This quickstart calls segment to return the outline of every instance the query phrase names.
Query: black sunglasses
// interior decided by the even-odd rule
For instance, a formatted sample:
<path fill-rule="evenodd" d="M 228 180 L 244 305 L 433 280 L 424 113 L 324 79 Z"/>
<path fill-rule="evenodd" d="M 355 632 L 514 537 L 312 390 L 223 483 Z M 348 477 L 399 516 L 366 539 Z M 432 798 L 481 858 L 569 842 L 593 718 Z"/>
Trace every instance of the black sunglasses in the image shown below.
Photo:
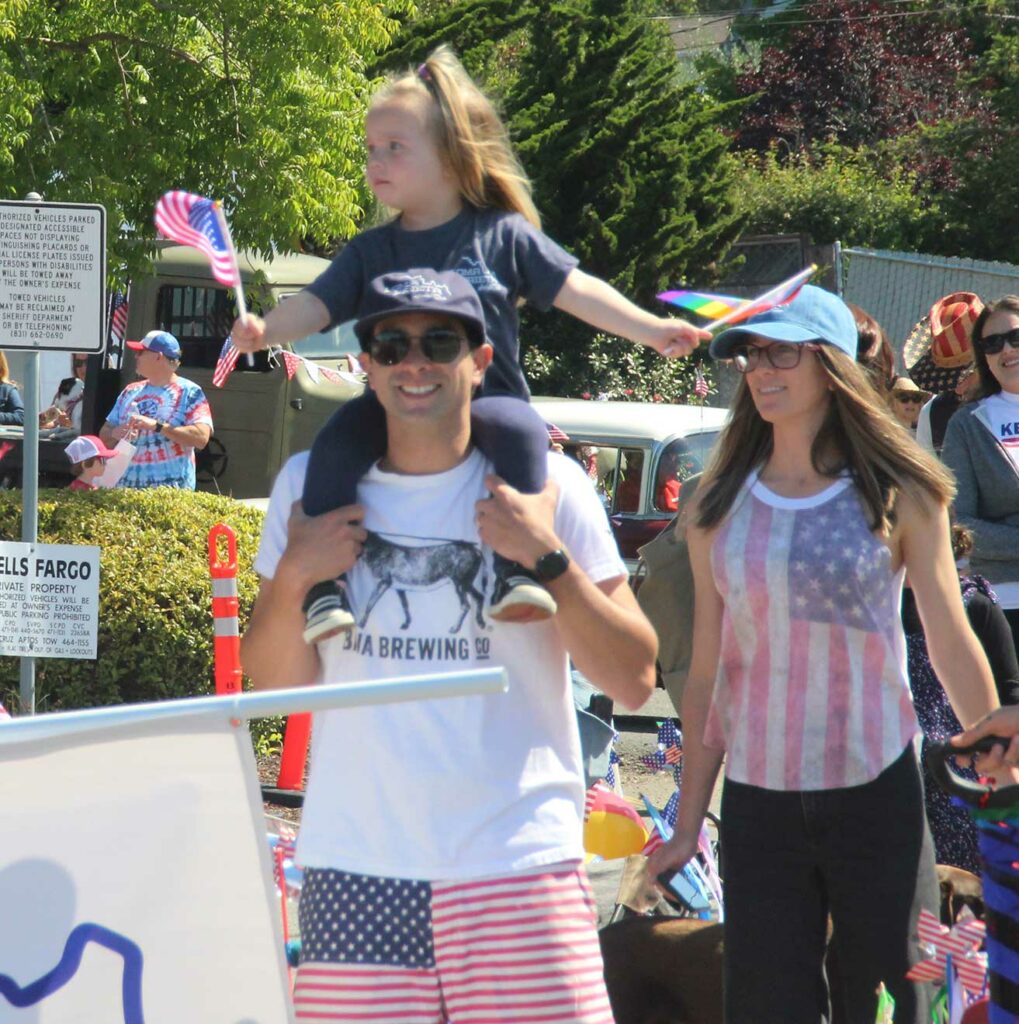
<path fill-rule="evenodd" d="M 986 355 L 997 354 L 1002 351 L 1006 343 L 1013 349 L 1019 348 L 1019 327 L 1004 332 L 988 335 L 979 339 L 974 339 L 975 346 Z"/>
<path fill-rule="evenodd" d="M 76 358 L 73 361 L 73 367 L 87 366 L 87 358 L 80 359 Z"/>
<path fill-rule="evenodd" d="M 386 366 L 394 366 L 402 362 L 409 354 L 412 342 L 417 342 L 424 357 L 431 362 L 445 364 L 453 362 L 461 352 L 465 338 L 454 329 L 443 327 L 432 327 L 427 329 L 420 335 L 415 336 L 400 328 L 390 328 L 381 330 L 370 339 L 368 350 L 373 362 Z"/>

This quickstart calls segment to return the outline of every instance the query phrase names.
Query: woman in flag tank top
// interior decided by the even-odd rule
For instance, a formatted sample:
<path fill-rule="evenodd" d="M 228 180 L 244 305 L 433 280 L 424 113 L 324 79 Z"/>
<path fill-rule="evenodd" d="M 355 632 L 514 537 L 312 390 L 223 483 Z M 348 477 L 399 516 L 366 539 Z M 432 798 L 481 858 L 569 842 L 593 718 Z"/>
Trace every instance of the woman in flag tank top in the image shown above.
<path fill-rule="evenodd" d="M 975 722 L 997 704 L 990 668 L 966 620 L 948 538 L 947 507 L 953 492 L 952 477 L 897 424 L 855 360 L 858 333 L 852 314 L 840 298 L 808 285 L 793 299 L 718 335 L 710 346 L 714 358 L 731 358 L 743 374 L 730 420 L 691 508 L 688 537 L 695 582 L 695 639 L 684 699 L 685 769 L 675 834 L 651 859 L 655 875 L 678 867 L 691 858 L 720 766 L 726 761 L 721 813 L 726 887 L 725 984 L 727 1023 L 815 1024 L 829 1018 L 831 998 L 853 1024 L 874 1021 L 881 981 L 896 999 L 896 1024 L 930 1021 L 929 990 L 904 978 L 911 965 L 924 958 L 915 927 L 922 907 L 937 913 L 938 891 L 914 744 L 918 728 L 910 697 L 899 608 L 904 571 L 908 573 L 931 644 L 931 658 L 963 724 Z M 823 966 L 829 917 L 840 970 L 830 995 Z"/>

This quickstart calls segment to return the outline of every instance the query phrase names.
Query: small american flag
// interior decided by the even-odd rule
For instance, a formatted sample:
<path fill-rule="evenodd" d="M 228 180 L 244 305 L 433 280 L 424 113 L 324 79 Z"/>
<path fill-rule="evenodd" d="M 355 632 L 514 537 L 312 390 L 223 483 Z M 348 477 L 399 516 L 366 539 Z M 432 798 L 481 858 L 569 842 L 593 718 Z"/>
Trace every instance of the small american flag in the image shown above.
<path fill-rule="evenodd" d="M 653 852 L 664 844 L 662 839 L 655 826 L 653 827 L 650 835 L 641 852 L 645 857 L 650 857 Z"/>
<path fill-rule="evenodd" d="M 228 337 L 224 343 L 220 353 L 213 373 L 212 382 L 216 387 L 222 388 L 233 369 L 240 355 L 240 351 L 233 345 L 232 338 Z"/>
<path fill-rule="evenodd" d="M 569 435 L 565 433 L 562 429 L 553 424 L 546 424 L 549 437 L 551 442 L 563 445 L 570 442 Z"/>
<path fill-rule="evenodd" d="M 693 392 L 696 397 L 702 400 L 708 397 L 710 388 L 700 366 L 697 366 L 695 372 L 695 380 Z"/>
<path fill-rule="evenodd" d="M 229 287 L 240 286 L 240 275 L 227 223 L 218 202 L 193 194 L 181 191 L 171 191 L 161 197 L 155 208 L 155 225 L 162 235 L 179 243 L 197 248 L 209 258 L 213 276 L 218 282 Z"/>
<path fill-rule="evenodd" d="M 126 335 L 129 305 L 128 294 L 117 291 L 112 294 L 110 302 L 109 331 L 109 338 L 118 348 L 122 346 Z"/>

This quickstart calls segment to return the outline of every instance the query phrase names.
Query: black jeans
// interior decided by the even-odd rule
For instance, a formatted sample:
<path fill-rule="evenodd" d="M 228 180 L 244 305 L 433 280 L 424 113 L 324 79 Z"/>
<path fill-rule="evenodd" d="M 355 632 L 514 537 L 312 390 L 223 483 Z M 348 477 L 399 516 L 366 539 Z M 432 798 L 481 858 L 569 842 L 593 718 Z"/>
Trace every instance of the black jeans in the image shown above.
<path fill-rule="evenodd" d="M 903 979 L 910 965 L 924 958 L 915 933 L 919 912 L 924 906 L 937 916 L 939 905 L 933 846 L 924 816 L 922 786 L 913 745 L 872 782 L 854 787 L 815 791 L 774 791 L 726 780 L 723 788 L 721 838 L 725 875 L 725 1019 L 728 1024 L 813 1024 L 830 1019 L 829 994 L 824 967 L 828 915 L 839 968 L 831 992 L 841 1011 L 838 1019 L 854 1024 L 873 1024 L 876 1014 L 876 989 L 882 980 L 896 1001 L 895 1024 L 929 1023 L 932 988 Z"/>

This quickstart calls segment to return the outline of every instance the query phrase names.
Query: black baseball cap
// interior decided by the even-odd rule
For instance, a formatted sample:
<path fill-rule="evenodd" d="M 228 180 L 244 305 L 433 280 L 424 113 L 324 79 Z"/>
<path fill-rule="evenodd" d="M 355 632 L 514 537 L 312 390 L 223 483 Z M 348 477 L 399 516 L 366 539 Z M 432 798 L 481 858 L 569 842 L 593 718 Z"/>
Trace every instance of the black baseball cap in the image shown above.
<path fill-rule="evenodd" d="M 404 271 L 386 273 L 375 278 L 370 282 L 362 304 L 362 315 L 353 327 L 363 351 L 370 347 L 373 326 L 380 320 L 402 313 L 431 313 L 453 317 L 461 321 L 466 328 L 470 345 L 476 347 L 487 342 L 484 312 L 476 290 L 461 275 L 452 271 L 438 271 L 428 268 L 417 268 Z"/>

